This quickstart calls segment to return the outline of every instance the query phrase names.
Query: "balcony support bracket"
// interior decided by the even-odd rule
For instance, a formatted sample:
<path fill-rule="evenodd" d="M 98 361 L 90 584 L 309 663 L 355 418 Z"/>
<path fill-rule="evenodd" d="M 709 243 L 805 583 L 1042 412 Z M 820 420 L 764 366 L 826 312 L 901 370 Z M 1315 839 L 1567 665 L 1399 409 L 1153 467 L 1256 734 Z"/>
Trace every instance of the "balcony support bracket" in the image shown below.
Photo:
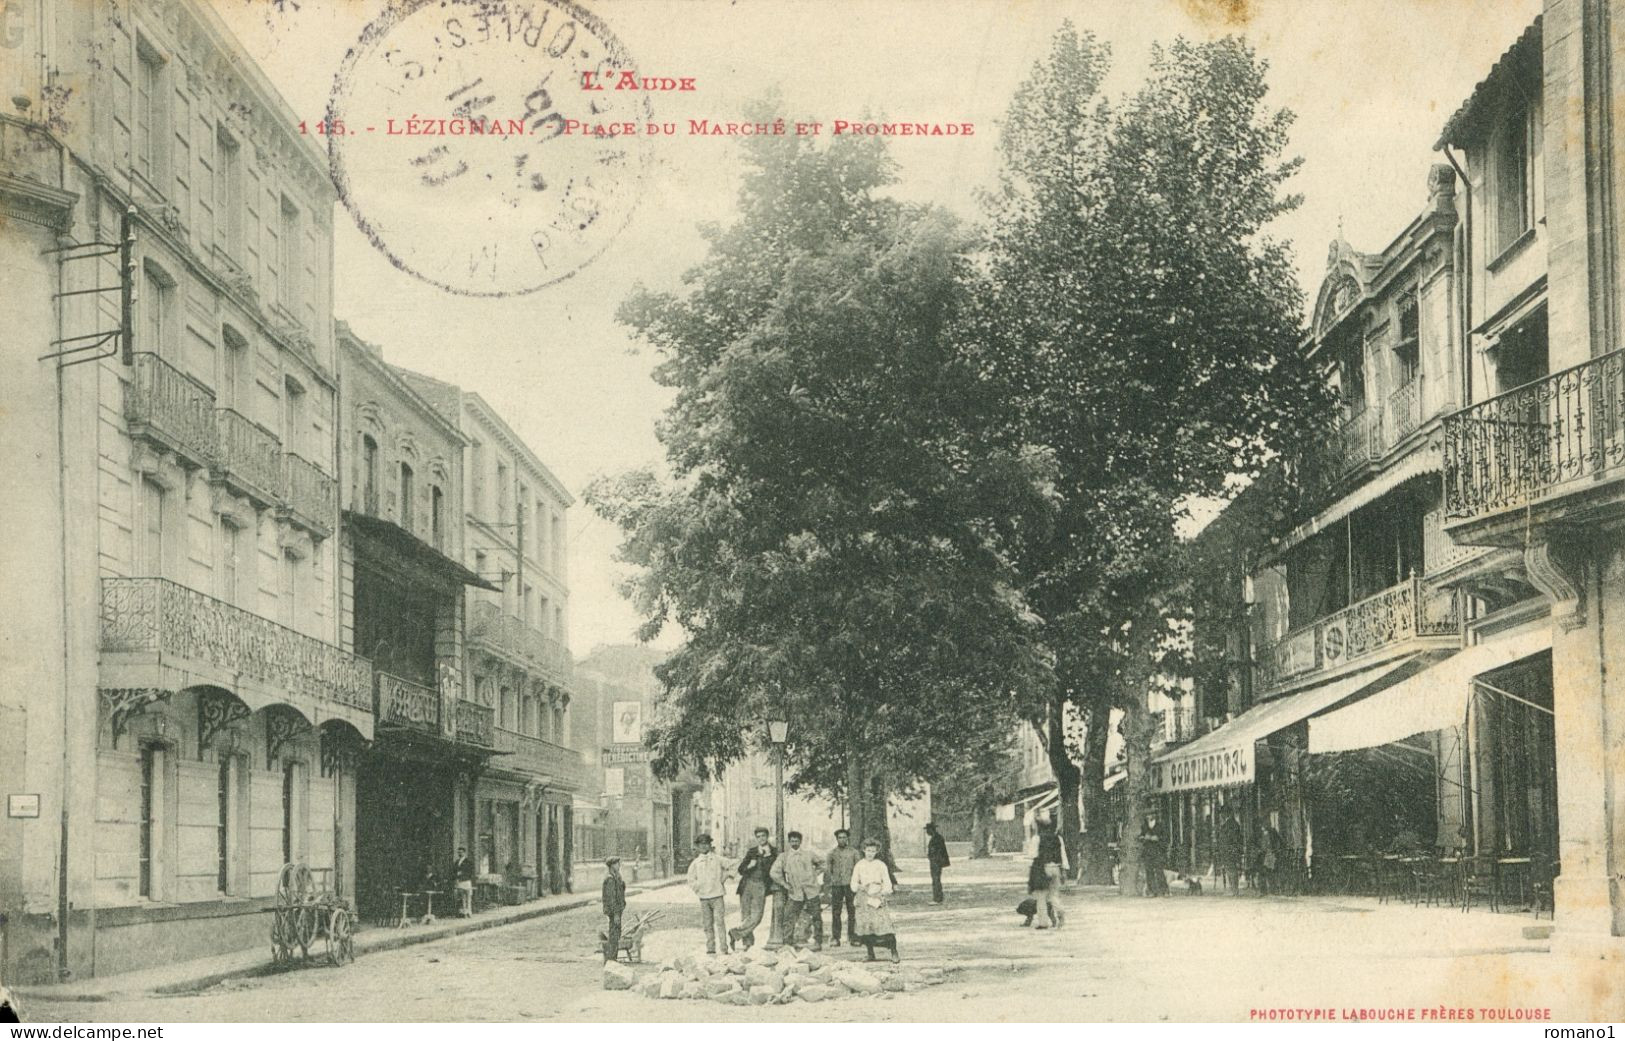
<path fill-rule="evenodd" d="M 266 721 L 267 741 L 267 769 L 273 768 L 283 747 L 289 742 L 307 733 L 313 729 L 310 723 L 297 713 L 292 711 L 272 711 L 267 713 Z"/>
<path fill-rule="evenodd" d="M 252 711 L 239 699 L 231 695 L 208 690 L 198 692 L 197 701 L 198 723 L 198 743 L 197 754 L 199 762 L 203 760 L 205 750 L 217 734 L 248 718 Z"/>
<path fill-rule="evenodd" d="M 143 688 L 99 688 L 100 698 L 108 705 L 113 749 L 117 750 L 119 740 L 127 731 L 133 717 L 143 714 L 155 704 L 168 703 L 174 692 L 166 689 L 141 687 Z"/>
<path fill-rule="evenodd" d="M 1548 539 L 1529 543 L 1524 550 L 1525 571 L 1530 583 L 1552 601 L 1551 616 L 1565 632 L 1582 627 L 1586 621 L 1582 576 L 1563 559 L 1560 551 Z"/>

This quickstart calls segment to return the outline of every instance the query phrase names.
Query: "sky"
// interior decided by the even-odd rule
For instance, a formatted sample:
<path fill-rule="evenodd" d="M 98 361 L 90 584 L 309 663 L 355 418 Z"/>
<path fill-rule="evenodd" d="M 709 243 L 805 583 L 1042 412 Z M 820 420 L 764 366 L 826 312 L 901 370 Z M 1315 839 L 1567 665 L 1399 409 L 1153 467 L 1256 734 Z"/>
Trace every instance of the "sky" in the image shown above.
<path fill-rule="evenodd" d="M 1358 250 L 1379 251 L 1422 209 L 1439 129 L 1539 11 L 1539 0 L 900 0 L 583 0 L 642 76 L 692 78 L 695 90 L 647 96 L 657 121 L 737 120 L 750 101 L 776 89 L 789 113 L 826 123 L 871 117 L 974 124 L 973 136 L 893 139 L 901 196 L 976 217 L 976 192 L 996 175 L 998 126 L 1011 97 L 1064 19 L 1111 44 L 1115 62 L 1107 93 L 1132 90 L 1155 41 L 1243 34 L 1269 64 L 1270 103 L 1296 112 L 1290 151 L 1305 161 L 1290 188 L 1305 197 L 1301 208 L 1279 219 L 1272 233 L 1293 244 L 1306 297 L 1312 299 L 1323 273 L 1328 244 L 1340 233 Z M 616 306 L 639 284 L 670 291 L 705 254 L 700 222 L 729 220 L 739 187 L 728 137 L 681 134 L 629 141 L 644 157 L 618 197 L 630 213 L 620 231 L 572 258 L 573 276 L 529 293 L 487 299 L 454 294 L 396 268 L 343 207 L 335 215 L 336 316 L 384 350 L 387 360 L 481 393 L 577 497 L 594 477 L 662 462 L 654 427 L 669 397 L 649 376 L 659 357 L 615 321 Z M 299 118 L 313 124 L 324 115 L 346 55 L 384 10 L 383 0 L 215 0 L 219 13 Z M 620 533 L 579 501 L 569 512 L 570 646 L 575 653 L 633 639 L 640 619 L 617 589 L 628 568 L 614 559 Z M 369 122 L 423 113 L 393 110 L 379 92 L 355 91 L 380 110 L 349 114 Z M 368 182 L 356 194 L 400 204 L 410 213 L 411 196 Z M 442 233 L 427 213 L 412 249 L 432 252 Z M 512 0 L 511 8 L 545 10 L 547 1 Z M 584 150 L 601 147 L 589 137 L 561 141 Z"/>

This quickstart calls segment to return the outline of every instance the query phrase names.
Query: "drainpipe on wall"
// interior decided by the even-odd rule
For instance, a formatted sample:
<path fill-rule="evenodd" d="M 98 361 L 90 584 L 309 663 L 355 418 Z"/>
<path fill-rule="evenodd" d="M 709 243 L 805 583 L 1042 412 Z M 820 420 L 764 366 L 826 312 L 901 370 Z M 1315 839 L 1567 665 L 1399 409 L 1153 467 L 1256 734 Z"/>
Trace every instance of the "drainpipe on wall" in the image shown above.
<path fill-rule="evenodd" d="M 1472 293 L 1474 276 L 1472 245 L 1472 222 L 1473 218 L 1472 187 L 1467 175 L 1448 145 L 1442 143 L 1440 149 L 1461 180 L 1465 202 L 1465 216 L 1461 226 L 1460 262 L 1458 268 L 1458 277 L 1460 305 L 1462 378 L 1460 388 L 1463 395 L 1460 406 L 1464 408 L 1473 402 L 1472 359 Z"/>

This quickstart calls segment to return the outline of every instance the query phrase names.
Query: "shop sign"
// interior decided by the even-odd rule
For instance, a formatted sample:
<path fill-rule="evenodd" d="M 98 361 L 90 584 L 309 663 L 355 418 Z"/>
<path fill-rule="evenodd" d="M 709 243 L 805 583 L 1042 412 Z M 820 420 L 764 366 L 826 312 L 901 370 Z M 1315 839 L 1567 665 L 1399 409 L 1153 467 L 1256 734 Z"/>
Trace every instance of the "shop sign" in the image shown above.
<path fill-rule="evenodd" d="M 651 757 L 649 750 L 641 745 L 622 745 L 602 749 L 602 763 L 605 767 L 622 764 L 648 763 Z"/>
<path fill-rule="evenodd" d="M 1219 749 L 1189 757 L 1166 760 L 1151 764 L 1149 772 L 1152 790 L 1156 792 L 1169 792 L 1199 788 L 1222 787 L 1251 783 L 1254 777 L 1255 767 L 1253 743 L 1249 741 L 1244 746 Z"/>

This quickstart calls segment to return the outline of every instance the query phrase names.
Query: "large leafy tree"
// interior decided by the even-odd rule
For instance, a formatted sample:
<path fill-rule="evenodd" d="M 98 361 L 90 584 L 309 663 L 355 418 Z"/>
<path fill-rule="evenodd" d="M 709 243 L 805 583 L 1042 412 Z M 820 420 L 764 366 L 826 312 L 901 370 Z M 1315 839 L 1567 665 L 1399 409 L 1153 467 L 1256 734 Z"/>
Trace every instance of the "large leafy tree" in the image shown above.
<path fill-rule="evenodd" d="M 639 290 L 621 307 L 620 319 L 662 355 L 655 377 L 676 395 L 658 430 L 667 451 L 669 474 L 633 473 L 598 481 L 588 501 L 625 531 L 622 558 L 637 566 L 629 589 L 646 617 L 645 639 L 675 623 L 686 640 L 658 671 L 666 689 L 649 736 L 659 770 L 669 773 L 685 762 L 716 771 L 760 742 L 763 719 L 789 718 L 792 785 L 848 798 L 854 830 L 884 833 L 884 799 L 917 778 L 940 775 L 976 751 L 988 733 L 1007 731 L 1048 674 L 1034 617 L 1021 595 L 1015 567 L 1021 543 L 1045 529 L 1053 509 L 1053 464 L 1047 452 L 1025 448 L 1000 429 L 997 398 L 955 335 L 971 241 L 945 213 L 901 204 L 883 193 L 893 174 L 882 143 L 844 137 L 826 145 L 789 135 L 744 141 L 739 219 L 726 228 L 707 227 L 709 254 L 677 295 Z"/>
<path fill-rule="evenodd" d="M 1129 835 L 1137 831 L 1148 733 L 1143 701 L 1170 650 L 1170 620 L 1189 611 L 1181 593 L 1179 524 L 1195 498 L 1221 496 L 1234 478 L 1251 476 L 1298 437 L 1315 411 L 1319 385 L 1297 354 L 1301 301 L 1286 248 L 1265 233 L 1270 222 L 1298 202 L 1282 190 L 1298 163 L 1283 158 L 1291 116 L 1266 105 L 1265 67 L 1242 41 L 1230 38 L 1200 44 L 1181 40 L 1153 49 L 1144 85 L 1118 102 L 1101 97 L 1109 49 L 1067 24 L 1013 99 L 1002 143 L 1004 177 L 987 202 L 994 240 L 975 323 L 990 352 L 986 372 L 1008 401 L 1012 443 L 1042 443 L 1056 455 L 1062 504 L 1047 538 L 1023 542 L 1024 590 L 1054 643 L 1057 677 L 1045 715 L 1052 762 L 1062 787 L 1064 837 L 1091 880 L 1105 880 L 1104 829 L 1094 827 L 1080 844 L 1073 808 L 1079 778 L 1065 744 L 1064 707 L 1075 704 L 1089 725 L 1082 786 L 1090 818 L 1103 821 L 1104 744 L 1112 707 L 1123 710 L 1130 769 Z M 1125 877 L 1134 878 L 1136 843 L 1127 842 Z"/>

